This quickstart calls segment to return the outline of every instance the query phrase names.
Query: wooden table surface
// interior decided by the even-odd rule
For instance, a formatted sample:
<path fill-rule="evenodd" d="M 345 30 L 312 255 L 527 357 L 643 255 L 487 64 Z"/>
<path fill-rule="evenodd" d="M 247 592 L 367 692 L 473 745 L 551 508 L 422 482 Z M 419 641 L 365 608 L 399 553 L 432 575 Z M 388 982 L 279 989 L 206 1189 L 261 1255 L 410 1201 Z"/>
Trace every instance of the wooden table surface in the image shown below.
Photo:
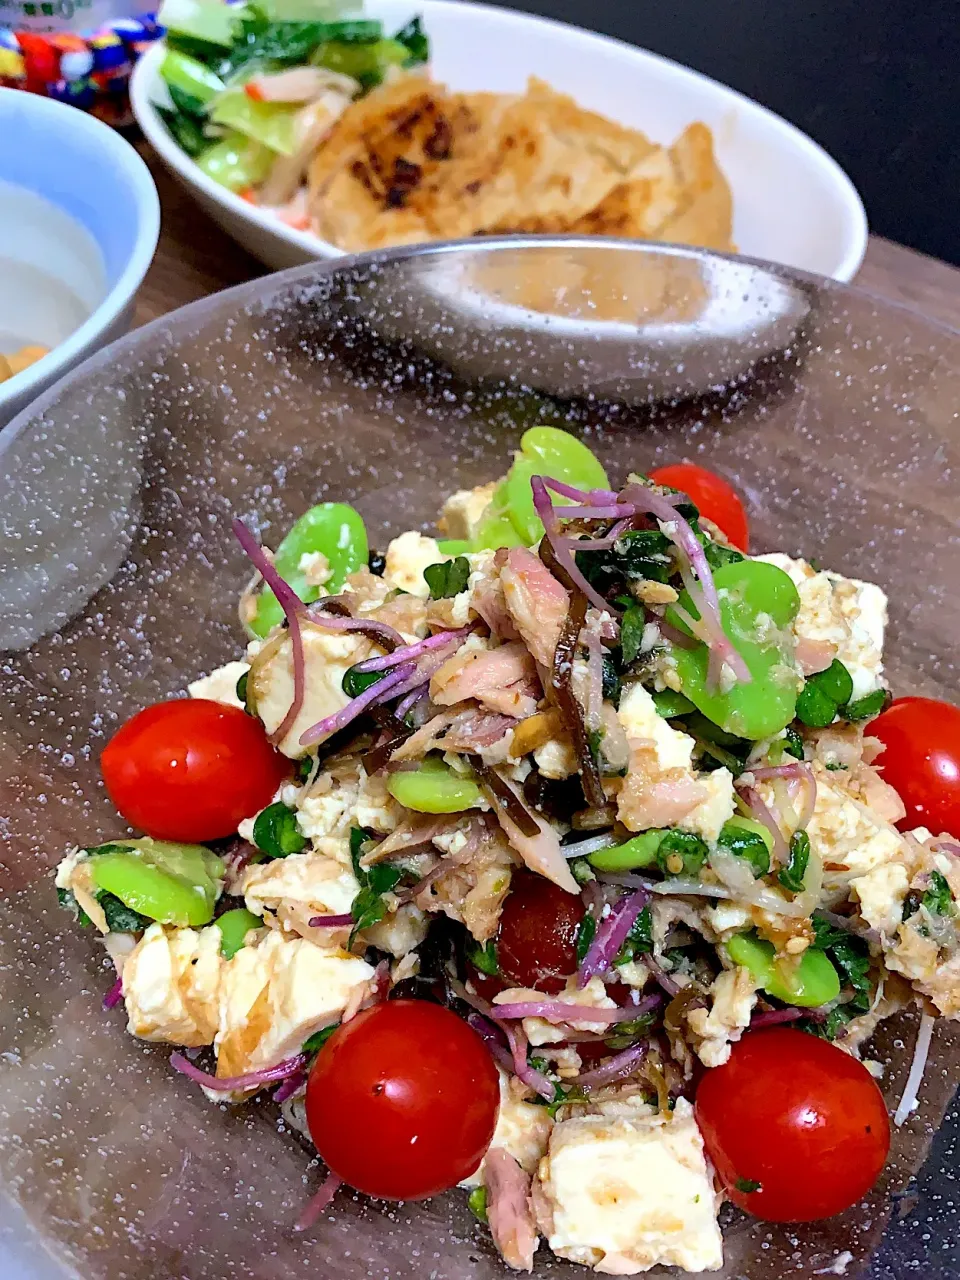
<path fill-rule="evenodd" d="M 138 148 L 150 167 L 160 195 L 163 221 L 157 254 L 138 296 L 135 324 L 143 324 L 192 301 L 267 273 L 267 268 L 244 251 L 211 221 L 169 175 L 145 142 Z M 866 257 L 855 283 L 875 294 L 891 299 L 960 330 L 960 269 L 872 235 Z"/>

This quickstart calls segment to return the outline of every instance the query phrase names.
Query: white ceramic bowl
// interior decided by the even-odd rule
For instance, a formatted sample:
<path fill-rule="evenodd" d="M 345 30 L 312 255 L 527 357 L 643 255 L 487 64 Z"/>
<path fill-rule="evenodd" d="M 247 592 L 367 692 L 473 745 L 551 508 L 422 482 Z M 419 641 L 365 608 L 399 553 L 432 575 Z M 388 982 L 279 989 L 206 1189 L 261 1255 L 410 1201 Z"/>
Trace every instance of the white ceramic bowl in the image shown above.
<path fill-rule="evenodd" d="M 867 240 L 866 217 L 859 196 L 846 174 L 817 144 L 787 122 L 729 88 L 655 54 L 568 25 L 463 0 L 367 0 L 366 12 L 393 30 L 421 12 L 432 46 L 432 70 L 436 79 L 457 90 L 521 91 L 531 73 L 574 95 L 580 103 L 668 144 L 693 120 L 705 121 L 714 132 L 719 160 L 731 184 L 734 203 L 734 239 L 741 253 L 849 281 L 863 259 Z M 293 230 L 208 179 L 173 141 L 152 103 L 165 97 L 159 70 L 164 50 L 159 44 L 147 52 L 132 76 L 131 101 L 138 123 L 163 160 L 209 214 L 237 241 L 271 267 L 282 268 L 341 254 L 340 249 L 305 232 Z"/>
<path fill-rule="evenodd" d="M 87 113 L 37 95 L 0 87 L 0 351 L 35 344 L 51 347 L 49 355 L 0 385 L 0 427 L 73 366 L 127 331 L 137 290 L 154 255 L 159 232 L 159 201 L 151 176 L 136 151 L 115 132 Z"/>

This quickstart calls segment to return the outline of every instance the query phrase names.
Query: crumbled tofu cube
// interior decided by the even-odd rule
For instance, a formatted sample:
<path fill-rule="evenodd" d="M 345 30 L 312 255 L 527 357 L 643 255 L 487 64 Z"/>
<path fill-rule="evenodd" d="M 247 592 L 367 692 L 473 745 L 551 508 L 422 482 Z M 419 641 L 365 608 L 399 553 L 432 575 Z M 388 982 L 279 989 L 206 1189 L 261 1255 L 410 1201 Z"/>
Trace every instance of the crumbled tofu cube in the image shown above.
<path fill-rule="evenodd" d="M 322 551 L 304 553 L 300 558 L 298 565 L 299 572 L 303 575 L 310 586 L 322 587 L 334 576 L 327 557 Z"/>
<path fill-rule="evenodd" d="M 472 541 L 478 530 L 484 514 L 496 491 L 499 481 L 493 481 L 487 484 L 471 489 L 458 491 L 447 498 L 443 505 L 439 526 L 448 539 Z"/>
<path fill-rule="evenodd" d="M 618 710 L 618 717 L 628 739 L 645 741 L 654 745 L 658 767 L 664 771 L 675 768 L 691 770 L 694 740 L 688 735 L 672 727 L 667 720 L 658 715 L 652 695 L 638 680 L 624 688 Z"/>
<path fill-rule="evenodd" d="M 674 1265 L 693 1272 L 719 1269 L 723 1262 L 722 1239 L 717 1219 L 718 1198 L 690 1103 L 680 1098 L 672 1115 L 655 1114 L 614 1117 L 593 1114 L 563 1121 L 554 1127 L 534 1184 L 533 1199 L 539 1224 L 555 1254 L 610 1274 L 637 1274 L 658 1265 Z"/>
<path fill-rule="evenodd" d="M 255 914 L 262 915 L 265 909 L 280 914 L 283 920 L 282 907 L 298 907 L 307 918 L 318 915 L 336 915 L 348 912 L 359 889 L 359 884 L 350 865 L 328 855 L 313 851 L 248 865 L 239 876 L 237 891 L 244 896 L 247 908 Z"/>
<path fill-rule="evenodd" d="M 802 604 L 794 625 L 794 632 L 797 637 L 830 644 L 836 647 L 836 655 L 849 671 L 854 683 L 854 699 L 858 699 L 882 687 L 882 654 L 887 616 L 887 600 L 883 591 L 874 584 L 844 577 L 831 571 L 816 571 L 807 562 L 779 554 L 768 554 L 756 558 L 774 565 L 788 574 L 797 587 Z"/>
<path fill-rule="evenodd" d="M 393 586 L 426 600 L 430 593 L 423 572 L 428 566 L 450 559 L 440 552 L 437 541 L 414 531 L 409 531 L 392 540 L 387 548 L 384 578 Z"/>
<path fill-rule="evenodd" d="M 575 979 L 570 979 L 565 990 L 557 996 L 551 998 L 566 1004 L 573 1004 L 596 1008 L 615 1008 L 616 1004 L 606 993 L 605 985 L 599 976 L 593 976 L 583 988 L 577 987 Z M 554 1025 L 541 1017 L 529 1017 L 522 1020 L 522 1027 L 527 1038 L 533 1046 L 560 1043 L 567 1039 L 564 1029 Z M 545 998 L 543 993 L 532 989 L 515 988 L 502 991 L 494 997 L 493 1005 L 535 1002 L 542 1002 Z M 584 1020 L 570 1021 L 569 1026 L 578 1031 L 591 1032 L 603 1032 L 608 1025 Z"/>
<path fill-rule="evenodd" d="M 168 928 L 152 923 L 126 959 L 123 970 L 123 992 L 130 1033 L 146 1040 L 195 1047 L 212 1044 L 217 1030 L 219 1014 L 218 993 L 224 962 L 220 954 L 221 932 L 215 925 L 200 930 Z"/>
<path fill-rule="evenodd" d="M 713 1067 L 722 1065 L 730 1059 L 732 1044 L 740 1039 L 743 1032 L 749 1025 L 756 1002 L 757 982 L 745 967 L 738 968 L 720 973 L 711 986 L 709 993 L 711 1004 L 709 1009 L 693 1008 L 687 1015 L 687 1024 L 695 1039 L 694 1047 L 704 1066 Z"/>
<path fill-rule="evenodd" d="M 389 913 L 378 923 L 364 930 L 362 936 L 369 944 L 396 957 L 403 957 L 410 953 L 424 941 L 428 932 L 429 922 L 424 912 L 412 903 L 401 905 L 395 912 Z"/>
<path fill-rule="evenodd" d="M 490 1146 L 504 1148 L 528 1174 L 533 1174 L 546 1151 L 549 1137 L 555 1123 L 545 1107 L 528 1102 L 519 1096 L 510 1076 L 498 1067 L 500 1086 L 500 1108 L 495 1131 Z M 467 1188 L 475 1188 L 483 1183 L 484 1164 L 482 1160 L 476 1171 L 458 1185 Z"/>
<path fill-rule="evenodd" d="M 824 888 L 830 901 L 839 901 L 846 897 L 851 879 L 864 875 L 874 868 L 896 860 L 902 855 L 903 839 L 898 831 L 829 779 L 834 775 L 814 765 L 817 787 L 815 809 L 807 828 L 812 845 L 824 864 Z"/>
<path fill-rule="evenodd" d="M 897 862 L 882 863 L 865 874 L 851 879 L 849 888 L 853 897 L 859 904 L 860 915 L 869 926 L 878 931 L 882 939 L 888 939 L 895 935 L 902 920 L 904 900 L 908 891 L 910 877 L 905 866 Z"/>
<path fill-rule="evenodd" d="M 299 1052 L 303 1042 L 317 1031 L 337 1021 L 360 985 L 368 983 L 375 972 L 365 961 L 340 950 L 323 948 L 310 941 L 271 930 L 265 931 L 254 945 L 246 945 L 224 964 L 220 983 L 218 1028 L 215 1041 L 218 1055 L 217 1075 L 224 1079 L 275 1065 Z"/>
<path fill-rule="evenodd" d="M 675 825 L 701 835 L 708 840 L 715 840 L 724 824 L 735 812 L 735 804 L 732 774 L 725 768 L 708 773 L 697 774 L 693 766 L 694 739 L 673 727 L 657 713 L 653 697 L 639 681 L 625 688 L 617 714 L 629 742 L 646 744 L 652 749 L 653 759 L 646 764 L 650 776 L 645 780 L 655 782 L 659 773 L 671 781 L 695 783 L 701 790 L 701 798 L 685 813 L 665 825 Z"/>
<path fill-rule="evenodd" d="M 300 736 L 313 725 L 343 709 L 350 700 L 342 687 L 343 678 L 348 668 L 375 652 L 369 641 L 355 633 L 332 632 L 304 621 L 301 625 L 305 670 L 305 690 L 303 703 L 295 720 L 278 748 L 290 758 L 299 758 L 309 751 L 299 743 Z M 251 672 L 247 695 L 253 697 L 258 715 L 269 734 L 278 729 L 292 704 L 294 689 L 292 645 L 289 635 L 284 635 L 275 651 Z"/>
<path fill-rule="evenodd" d="M 571 742 L 566 739 L 552 738 L 534 750 L 533 755 L 540 773 L 545 778 L 558 780 L 570 777 L 578 771 L 578 763 L 576 753 Z"/>
<path fill-rule="evenodd" d="M 228 663 L 209 674 L 199 678 L 188 685 L 189 697 L 196 699 L 208 699 L 238 708 L 243 709 L 243 704 L 237 694 L 237 684 L 241 677 L 249 671 L 249 664 L 245 661 L 234 661 Z"/>

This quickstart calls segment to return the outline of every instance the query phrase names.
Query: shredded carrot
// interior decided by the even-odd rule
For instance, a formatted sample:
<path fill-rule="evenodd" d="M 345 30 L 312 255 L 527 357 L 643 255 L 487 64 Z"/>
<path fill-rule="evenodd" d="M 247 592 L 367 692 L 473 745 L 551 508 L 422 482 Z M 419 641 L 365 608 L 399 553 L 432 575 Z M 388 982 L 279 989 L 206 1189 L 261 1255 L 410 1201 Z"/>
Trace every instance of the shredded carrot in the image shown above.
<path fill-rule="evenodd" d="M 252 100 L 256 102 L 261 102 L 265 100 L 262 92 L 254 79 L 245 84 L 244 89 L 245 94 Z"/>
<path fill-rule="evenodd" d="M 240 198 L 252 204 L 257 204 L 256 191 L 253 186 L 249 186 L 237 192 Z"/>
<path fill-rule="evenodd" d="M 300 230 L 310 230 L 310 219 L 305 213 L 293 211 L 286 211 L 278 215 L 281 221 L 293 229 Z"/>

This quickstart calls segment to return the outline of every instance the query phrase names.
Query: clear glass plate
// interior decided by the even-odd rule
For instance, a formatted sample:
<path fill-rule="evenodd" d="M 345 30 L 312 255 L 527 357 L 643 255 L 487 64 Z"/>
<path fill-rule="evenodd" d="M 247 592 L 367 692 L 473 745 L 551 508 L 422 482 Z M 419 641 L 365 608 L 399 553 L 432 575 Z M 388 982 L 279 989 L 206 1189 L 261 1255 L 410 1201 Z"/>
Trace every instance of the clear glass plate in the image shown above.
<path fill-rule="evenodd" d="M 271 1108 L 217 1109 L 167 1065 L 168 1052 L 126 1036 L 121 1009 L 104 1015 L 99 1002 L 112 981 L 101 949 L 57 908 L 49 872 L 70 843 L 92 844 L 119 832 L 96 769 L 102 742 L 125 717 L 237 653 L 236 601 L 248 569 L 228 527 L 232 514 L 251 519 L 273 545 L 302 508 L 327 497 L 355 503 L 378 545 L 408 526 L 429 527 L 446 492 L 495 477 L 525 426 L 548 420 L 585 436 L 615 478 L 684 456 L 703 461 L 732 479 L 747 497 L 755 549 L 783 548 L 882 585 L 890 595 L 889 675 L 895 689 L 957 699 L 956 635 L 960 634 L 957 406 L 960 402 L 960 336 L 851 289 L 748 262 L 616 242 L 491 240 L 309 267 L 232 290 L 159 321 L 93 359 L 0 437 L 0 852 L 0 1228 L 12 1275 L 63 1275 L 43 1247 L 91 1280 L 290 1280 L 293 1276 L 491 1278 L 504 1270 L 456 1194 L 415 1206 L 374 1206 L 342 1193 L 314 1231 L 299 1237 L 290 1228 L 319 1174 Z M 823 1274 L 845 1250 L 884 1280 L 922 1266 L 927 1276 L 957 1275 L 952 1137 L 945 1129 L 918 1189 L 910 1190 L 957 1081 L 958 1026 L 940 1023 L 920 1110 L 899 1133 L 884 1180 L 866 1204 L 827 1224 L 780 1230 L 730 1215 L 725 1276 L 759 1278 Z M 887 1097 L 897 1098 L 911 1054 L 914 1018 L 886 1027 L 874 1053 L 885 1062 Z M 542 1274 L 575 1274 L 539 1253 Z"/>

